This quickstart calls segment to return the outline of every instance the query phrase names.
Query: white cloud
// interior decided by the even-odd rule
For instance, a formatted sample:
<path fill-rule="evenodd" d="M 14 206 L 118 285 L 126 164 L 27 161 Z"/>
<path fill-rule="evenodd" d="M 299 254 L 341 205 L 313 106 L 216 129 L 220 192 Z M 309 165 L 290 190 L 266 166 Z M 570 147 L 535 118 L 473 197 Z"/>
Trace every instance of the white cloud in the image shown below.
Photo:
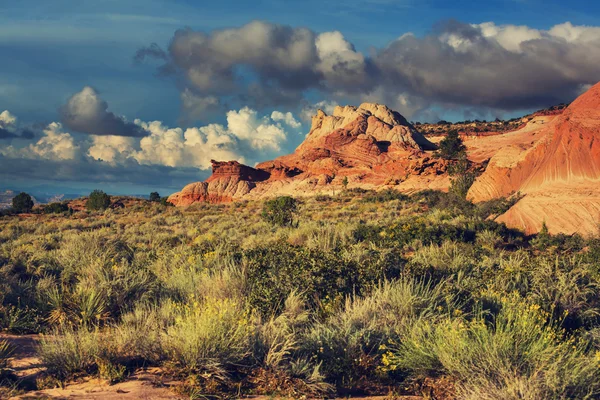
<path fill-rule="evenodd" d="M 292 128 L 296 129 L 300 128 L 302 124 L 298 121 L 295 118 L 291 112 L 284 113 L 279 111 L 274 111 L 271 115 L 271 119 L 274 121 L 281 121 Z"/>
<path fill-rule="evenodd" d="M 227 113 L 228 132 L 237 138 L 248 142 L 251 148 L 259 150 L 267 150 L 280 151 L 282 143 L 286 141 L 287 136 L 280 124 L 273 124 L 269 117 L 258 118 L 256 111 L 246 107 L 238 111 L 232 110 Z"/>
<path fill-rule="evenodd" d="M 29 146 L 29 150 L 40 158 L 54 160 L 72 160 L 79 156 L 80 146 L 76 144 L 72 136 L 68 132 L 63 132 L 61 123 L 52 122 L 43 131 L 44 135 L 38 142 Z"/>
<path fill-rule="evenodd" d="M 89 148 L 87 154 L 94 159 L 104 161 L 113 164 L 121 163 L 134 154 L 136 150 L 136 141 L 134 138 L 119 136 L 102 136 L 92 135 L 92 144 Z"/>
<path fill-rule="evenodd" d="M 356 52 L 352 44 L 347 41 L 339 31 L 320 33 L 316 38 L 315 43 L 317 50 L 317 54 L 320 60 L 316 68 L 322 72 L 326 79 L 334 81 L 348 81 L 348 83 L 357 78 L 362 78 L 364 73 L 365 63 L 365 58 L 360 52 Z"/>
<path fill-rule="evenodd" d="M 43 136 L 37 142 L 26 147 L 16 147 L 12 146 L 0 147 L 0 153 L 6 157 L 17 158 L 43 159 L 59 161 L 72 160 L 80 156 L 81 146 L 75 143 L 74 138 L 68 133 L 63 131 L 61 123 L 51 122 L 43 131 Z"/>
<path fill-rule="evenodd" d="M 16 124 L 17 118 L 7 110 L 6 110 L 1 113 L 0 114 L 0 127 L 5 128 L 10 127 L 8 126 L 13 126 Z"/>

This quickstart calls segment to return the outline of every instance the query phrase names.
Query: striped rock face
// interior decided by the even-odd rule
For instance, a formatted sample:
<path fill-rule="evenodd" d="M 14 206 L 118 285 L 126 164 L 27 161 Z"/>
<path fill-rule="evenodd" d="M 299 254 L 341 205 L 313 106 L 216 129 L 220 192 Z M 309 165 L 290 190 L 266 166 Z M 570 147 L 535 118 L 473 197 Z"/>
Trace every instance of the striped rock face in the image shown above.
<path fill-rule="evenodd" d="M 534 129 L 524 129 L 504 136 L 505 144 L 491 157 L 487 169 L 476 181 L 469 191 L 469 197 L 475 201 L 484 201 L 518 192 L 525 197 L 498 219 L 508 225 L 532 233 L 538 232 L 545 222 L 551 233 L 579 233 L 584 235 L 597 234 L 600 221 L 600 84 L 597 84 L 573 102 L 562 114 L 548 120 Z M 472 147 L 481 150 L 489 139 L 483 139 Z"/>
<path fill-rule="evenodd" d="M 311 129 L 305 140 L 292 154 L 258 164 L 253 168 L 234 162 L 213 162 L 213 175 L 205 181 L 188 185 L 182 191 L 171 196 L 169 200 L 176 205 L 188 205 L 197 202 L 229 202 L 244 198 L 249 199 L 283 195 L 308 196 L 332 191 L 342 187 L 342 182 L 347 182 L 348 187 L 379 188 L 394 185 L 397 189 L 411 191 L 428 188 L 447 188 L 449 181 L 444 173 L 447 166 L 445 162 L 431 157 L 436 146 L 419 133 L 403 116 L 383 105 L 366 103 L 358 107 L 337 107 L 330 117 L 320 110 L 313 118 Z"/>

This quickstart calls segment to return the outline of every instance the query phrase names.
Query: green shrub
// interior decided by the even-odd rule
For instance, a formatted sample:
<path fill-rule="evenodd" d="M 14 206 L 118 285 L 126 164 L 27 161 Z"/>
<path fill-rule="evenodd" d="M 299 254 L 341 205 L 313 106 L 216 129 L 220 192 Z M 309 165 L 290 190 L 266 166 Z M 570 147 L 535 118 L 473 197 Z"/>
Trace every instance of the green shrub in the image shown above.
<path fill-rule="evenodd" d="M 404 370 L 419 374 L 448 374 L 457 380 L 458 397 L 468 399 L 490 399 L 593 398 L 600 393 L 600 371 L 594 356 L 585 344 L 573 338 L 564 338 L 561 332 L 537 306 L 528 304 L 513 296 L 500 299 L 501 309 L 493 321 L 489 322 L 481 316 L 471 320 L 459 318 L 437 321 L 421 320 L 411 326 L 403 336 L 402 342 L 386 354 L 383 361 L 388 370 Z"/>
<path fill-rule="evenodd" d="M 321 303 L 334 303 L 342 300 L 344 296 L 363 293 L 381 280 L 398 276 L 401 261 L 394 253 L 388 257 L 382 257 L 374 249 L 361 264 L 336 252 L 324 252 L 318 249 L 308 249 L 291 246 L 286 243 L 279 243 L 273 246 L 253 249 L 244 253 L 248 298 L 250 304 L 265 315 L 280 312 L 289 293 L 300 292 L 312 308 Z"/>
<path fill-rule="evenodd" d="M 157 192 L 151 192 L 149 196 L 149 201 L 154 202 L 160 202 L 161 200 L 160 194 Z"/>
<path fill-rule="evenodd" d="M 20 213 L 28 213 L 32 211 L 34 204 L 32 197 L 28 193 L 22 192 L 15 196 L 12 200 L 12 208 L 15 212 Z"/>
<path fill-rule="evenodd" d="M 225 380 L 228 371 L 233 365 L 241 363 L 249 354 L 251 332 L 250 317 L 241 304 L 231 300 L 219 300 L 209 299 L 203 302 L 193 301 L 188 304 L 182 304 L 180 314 L 176 317 L 174 325 L 168 328 L 165 336 L 163 337 L 167 351 L 180 366 L 191 372 L 210 373 Z"/>
<path fill-rule="evenodd" d="M 107 209 L 110 205 L 111 201 L 110 196 L 102 191 L 98 190 L 94 190 L 94 191 L 90 193 L 89 197 L 86 203 L 86 208 L 89 210 L 103 210 Z"/>
<path fill-rule="evenodd" d="M 443 140 L 439 144 L 437 153 L 439 157 L 449 160 L 454 160 L 458 158 L 462 154 L 466 151 L 466 147 L 465 147 L 461 138 L 460 138 L 458 130 L 451 130 Z"/>
<path fill-rule="evenodd" d="M 68 379 L 77 373 L 86 372 L 90 373 L 94 371 L 96 358 L 101 354 L 101 344 L 103 341 L 98 331 L 89 332 L 85 330 L 76 331 L 71 329 L 63 329 L 65 330 L 55 331 L 52 335 L 42 337 L 39 348 L 39 355 L 47 369 L 48 373 L 62 380 Z"/>
<path fill-rule="evenodd" d="M 46 214 L 58 214 L 69 211 L 69 207 L 68 204 L 64 203 L 55 202 L 44 206 L 43 211 Z"/>
<path fill-rule="evenodd" d="M 294 198 L 287 196 L 282 196 L 264 202 L 262 214 L 263 219 L 272 224 L 280 226 L 292 226 L 294 214 L 297 210 L 297 202 Z"/>

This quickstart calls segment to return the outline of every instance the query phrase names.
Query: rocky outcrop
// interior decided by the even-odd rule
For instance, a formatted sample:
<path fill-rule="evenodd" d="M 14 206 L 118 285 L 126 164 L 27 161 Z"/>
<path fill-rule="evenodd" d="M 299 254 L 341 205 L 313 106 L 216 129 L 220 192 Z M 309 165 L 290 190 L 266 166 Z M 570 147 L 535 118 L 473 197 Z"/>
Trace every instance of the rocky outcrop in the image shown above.
<path fill-rule="evenodd" d="M 171 196 L 168 200 L 177 205 L 187 205 L 197 202 L 227 202 L 242 198 L 255 198 L 286 194 L 301 196 L 330 191 L 332 187 L 341 187 L 343 178 L 347 176 L 350 187 L 377 188 L 392 185 L 412 191 L 421 188 L 444 188 L 448 186 L 448 179 L 443 173 L 447 167 L 443 161 L 432 158 L 430 152 L 437 147 L 424 137 L 403 116 L 383 105 L 366 103 L 358 107 L 336 107 L 331 116 L 319 110 L 313 118 L 311 129 L 303 143 L 292 154 L 261 163 L 252 168 L 233 161 L 221 162 L 213 161 L 213 175 L 205 181 L 188 185 L 182 191 Z"/>
<path fill-rule="evenodd" d="M 587 234 L 598 233 L 598 223 L 600 216 L 600 85 L 597 84 L 576 100 L 560 114 L 548 123 L 541 125 L 537 131 L 523 133 L 527 140 L 516 140 L 513 144 L 508 144 L 492 156 L 485 172 L 476 181 L 469 192 L 469 197 L 475 201 L 483 201 L 520 192 L 525 197 L 498 219 L 510 226 L 522 229 L 528 233 L 538 232 L 545 221 L 551 233 L 574 233 Z"/>

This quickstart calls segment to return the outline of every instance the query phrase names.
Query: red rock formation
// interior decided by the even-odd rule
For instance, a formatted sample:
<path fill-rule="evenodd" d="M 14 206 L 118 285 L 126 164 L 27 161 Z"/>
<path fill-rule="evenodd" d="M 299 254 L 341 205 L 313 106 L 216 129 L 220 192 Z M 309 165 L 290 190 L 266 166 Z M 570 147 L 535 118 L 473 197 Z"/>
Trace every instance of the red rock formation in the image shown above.
<path fill-rule="evenodd" d="M 437 147 L 425 138 L 399 114 L 382 105 L 365 103 L 359 107 L 337 107 L 330 117 L 320 110 L 313 119 L 311 129 L 306 139 L 292 154 L 258 164 L 255 169 L 235 162 L 213 162 L 213 175 L 204 182 L 191 184 L 168 199 L 176 205 L 187 205 L 198 201 L 225 202 L 241 198 L 255 198 L 283 194 L 306 195 L 328 190 L 331 185 L 340 186 L 344 176 L 349 178 L 350 186 L 376 188 L 391 184 L 398 185 L 399 189 L 415 190 L 419 188 L 446 188 L 449 180 L 440 172 L 446 170 L 446 164 L 440 160 L 431 158 L 427 153 Z"/>
<path fill-rule="evenodd" d="M 221 179 L 234 177 L 242 181 L 257 182 L 263 181 L 269 179 L 270 175 L 269 173 L 263 170 L 254 168 L 241 164 L 236 161 L 228 161 L 222 162 L 211 160 L 213 173 L 210 178 L 208 178 L 206 182 L 210 182 Z"/>
<path fill-rule="evenodd" d="M 519 192 L 526 196 L 498 220 L 531 233 L 538 232 L 545 221 L 551 233 L 575 233 L 588 234 L 597 233 L 600 219 L 600 84 L 597 84 L 571 104 L 567 109 L 537 131 L 526 133 L 528 140 L 524 141 L 516 134 L 514 144 L 504 147 L 493 156 L 484 174 L 478 178 L 469 193 L 469 197 L 475 201 L 482 201 Z"/>

